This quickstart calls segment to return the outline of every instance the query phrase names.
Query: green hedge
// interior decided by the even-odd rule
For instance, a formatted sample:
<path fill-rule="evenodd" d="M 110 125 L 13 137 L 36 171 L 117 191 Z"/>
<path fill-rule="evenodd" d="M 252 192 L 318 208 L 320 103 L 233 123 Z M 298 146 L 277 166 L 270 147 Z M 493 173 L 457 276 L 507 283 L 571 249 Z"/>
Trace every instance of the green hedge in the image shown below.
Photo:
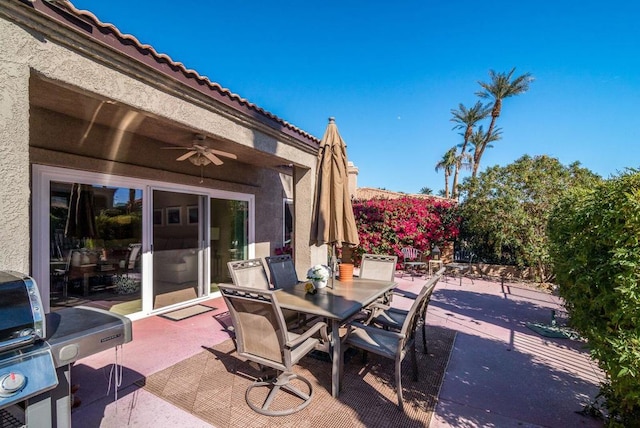
<path fill-rule="evenodd" d="M 550 218 L 548 233 L 551 244 L 550 253 L 552 257 L 560 294 L 565 300 L 572 324 L 588 341 L 592 355 L 608 376 L 602 390 L 610 417 L 608 421 L 609 426 L 638 426 L 640 422 L 640 209 L 640 172 L 630 171 L 588 190 L 574 191 L 557 205 Z"/>

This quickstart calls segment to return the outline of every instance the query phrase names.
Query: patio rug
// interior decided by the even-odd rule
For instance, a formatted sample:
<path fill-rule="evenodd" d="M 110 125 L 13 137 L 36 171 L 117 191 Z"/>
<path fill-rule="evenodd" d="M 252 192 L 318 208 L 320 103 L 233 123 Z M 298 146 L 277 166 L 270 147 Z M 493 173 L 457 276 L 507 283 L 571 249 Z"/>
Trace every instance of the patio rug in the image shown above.
<path fill-rule="evenodd" d="M 179 321 L 214 310 L 215 308 L 200 304 L 195 305 L 173 311 L 169 312 L 159 315 L 159 316 L 175 321 Z"/>
<path fill-rule="evenodd" d="M 425 427 L 429 425 L 436 403 L 455 337 L 455 331 L 430 325 L 427 331 L 428 355 L 422 352 L 421 337 L 417 338 L 418 352 L 419 382 L 413 382 L 410 357 L 406 357 L 402 367 L 402 379 L 405 413 L 398 410 L 394 378 L 394 361 L 369 354 L 367 363 L 363 363 L 360 356 L 351 359 L 345 366 L 341 393 L 338 399 L 331 398 L 331 363 L 305 357 L 295 368 L 295 372 L 307 378 L 313 385 L 313 399 L 305 409 L 288 416 L 272 417 L 257 414 L 248 407 L 245 400 L 245 391 L 255 378 L 266 374 L 259 371 L 257 365 L 238 359 L 232 339 L 226 341 L 139 381 L 137 385 L 218 428 L 235 427 L 274 427 L 278 426 L 301 427 Z M 278 396 L 271 407 L 277 410 L 276 403 L 295 406 L 297 402 L 284 402 L 295 399 L 285 394 Z"/>

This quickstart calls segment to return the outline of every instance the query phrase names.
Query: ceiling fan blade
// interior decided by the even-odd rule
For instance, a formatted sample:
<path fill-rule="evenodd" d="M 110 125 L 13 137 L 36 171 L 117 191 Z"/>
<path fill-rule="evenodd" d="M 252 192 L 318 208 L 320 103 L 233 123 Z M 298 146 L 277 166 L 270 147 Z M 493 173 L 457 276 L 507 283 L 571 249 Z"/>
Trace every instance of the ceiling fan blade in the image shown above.
<path fill-rule="evenodd" d="M 188 152 L 181 156 L 176 159 L 178 161 L 183 161 L 187 159 L 193 155 L 197 153 L 196 151 L 192 150 Z"/>
<path fill-rule="evenodd" d="M 227 152 L 214 149 L 209 149 L 208 151 L 221 156 L 227 157 L 233 159 L 237 159 L 237 157 L 235 154 Z"/>
<path fill-rule="evenodd" d="M 213 154 L 209 152 L 205 152 L 204 155 L 209 160 L 216 165 L 222 165 L 224 162 L 216 156 Z"/>

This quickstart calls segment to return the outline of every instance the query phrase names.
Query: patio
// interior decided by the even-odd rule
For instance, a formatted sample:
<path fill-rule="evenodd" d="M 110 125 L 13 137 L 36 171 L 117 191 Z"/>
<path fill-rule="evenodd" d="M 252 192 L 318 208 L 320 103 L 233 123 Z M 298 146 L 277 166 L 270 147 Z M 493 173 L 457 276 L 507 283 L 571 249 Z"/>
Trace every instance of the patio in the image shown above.
<path fill-rule="evenodd" d="M 541 337 L 525 326 L 527 322 L 549 323 L 552 309 L 562 313 L 557 297 L 522 284 L 510 283 L 503 286 L 498 282 L 464 279 L 460 288 L 459 281 L 446 278 L 438 284 L 429 306 L 427 320 L 428 325 L 444 327 L 457 332 L 430 427 L 467 426 L 541 426 L 554 427 L 573 426 L 600 427 L 603 423 L 576 413 L 597 394 L 602 375 L 579 341 Z M 78 394 L 83 403 L 72 413 L 73 425 L 85 427 L 139 426 L 170 427 L 174 426 L 207 427 L 211 425 L 149 392 L 138 385 L 141 380 L 202 352 L 204 348 L 220 344 L 229 338 L 223 327 L 216 319 L 216 315 L 227 312 L 221 299 L 214 299 L 203 303 L 217 309 L 177 322 L 157 316 L 133 322 L 134 338 L 117 357 L 124 365 L 117 403 L 113 389 L 114 380 L 109 381 L 111 369 L 116 358 L 114 351 L 104 352 L 79 361 L 74 365 L 72 383 L 81 385 Z M 411 293 L 417 291 L 425 281 L 406 277 L 397 279 L 399 289 Z M 373 426 L 363 418 L 359 420 L 360 426 Z M 327 379 L 318 379 L 322 384 L 327 385 Z M 422 373 L 422 381 L 430 377 Z M 310 410 L 319 402 L 311 402 Z M 352 364 L 360 363 L 357 356 Z"/>

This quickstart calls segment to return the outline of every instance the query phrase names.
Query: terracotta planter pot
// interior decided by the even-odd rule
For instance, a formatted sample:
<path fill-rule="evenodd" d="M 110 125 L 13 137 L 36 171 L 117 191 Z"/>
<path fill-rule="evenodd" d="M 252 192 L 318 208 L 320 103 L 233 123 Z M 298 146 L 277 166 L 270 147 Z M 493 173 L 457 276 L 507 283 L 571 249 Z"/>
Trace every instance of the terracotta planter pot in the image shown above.
<path fill-rule="evenodd" d="M 353 274 L 354 266 L 353 264 L 345 263 L 341 263 L 339 266 L 339 280 L 341 281 L 345 281 L 352 280 L 353 278 Z"/>

